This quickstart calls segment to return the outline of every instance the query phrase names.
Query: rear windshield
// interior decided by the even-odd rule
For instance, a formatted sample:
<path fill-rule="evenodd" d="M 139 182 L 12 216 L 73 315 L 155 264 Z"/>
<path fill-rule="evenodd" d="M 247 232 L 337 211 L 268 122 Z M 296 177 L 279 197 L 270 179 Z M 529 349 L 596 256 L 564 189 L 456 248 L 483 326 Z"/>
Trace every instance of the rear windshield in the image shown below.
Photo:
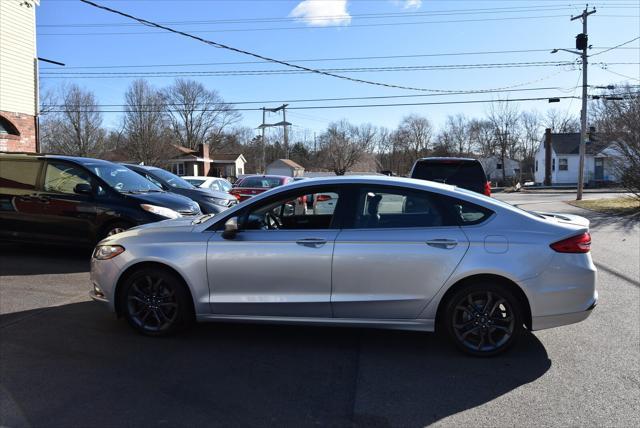
<path fill-rule="evenodd" d="M 244 187 L 267 188 L 279 187 L 282 183 L 281 179 L 277 177 L 247 177 L 242 179 L 238 185 L 238 187 Z"/>
<path fill-rule="evenodd" d="M 449 184 L 455 185 L 463 183 L 472 183 L 485 182 L 486 180 L 483 169 L 479 162 L 461 161 L 418 161 L 416 164 L 412 174 L 412 178 L 434 181 Z"/>

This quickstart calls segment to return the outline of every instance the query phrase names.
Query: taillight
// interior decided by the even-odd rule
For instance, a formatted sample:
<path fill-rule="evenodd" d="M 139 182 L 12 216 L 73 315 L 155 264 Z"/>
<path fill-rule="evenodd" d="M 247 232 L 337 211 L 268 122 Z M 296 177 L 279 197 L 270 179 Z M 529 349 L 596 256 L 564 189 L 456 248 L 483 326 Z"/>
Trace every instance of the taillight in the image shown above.
<path fill-rule="evenodd" d="M 571 237 L 561 241 L 551 244 L 550 247 L 557 252 L 564 253 L 586 253 L 590 251 L 591 243 L 591 237 L 589 233 L 585 232 L 583 234 Z"/>
<path fill-rule="evenodd" d="M 491 196 L 491 185 L 490 181 L 486 181 L 484 187 L 484 195 L 489 196 Z"/>

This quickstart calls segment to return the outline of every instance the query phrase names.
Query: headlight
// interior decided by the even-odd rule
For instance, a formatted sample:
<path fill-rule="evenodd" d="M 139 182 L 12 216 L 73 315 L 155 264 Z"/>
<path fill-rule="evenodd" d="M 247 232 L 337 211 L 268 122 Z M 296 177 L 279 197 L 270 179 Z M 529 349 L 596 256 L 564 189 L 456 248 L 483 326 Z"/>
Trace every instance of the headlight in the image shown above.
<path fill-rule="evenodd" d="M 205 199 L 209 202 L 216 205 L 224 207 L 228 207 L 230 204 L 230 200 L 226 199 L 211 197 L 206 197 Z"/>
<path fill-rule="evenodd" d="M 153 205 L 145 204 L 140 204 L 141 208 L 147 211 L 157 215 L 171 219 L 173 219 L 181 217 L 181 214 L 175 211 L 168 208 Z"/>
<path fill-rule="evenodd" d="M 98 246 L 94 249 L 93 258 L 100 260 L 107 260 L 115 257 L 125 251 L 124 247 L 117 245 L 104 245 Z"/>

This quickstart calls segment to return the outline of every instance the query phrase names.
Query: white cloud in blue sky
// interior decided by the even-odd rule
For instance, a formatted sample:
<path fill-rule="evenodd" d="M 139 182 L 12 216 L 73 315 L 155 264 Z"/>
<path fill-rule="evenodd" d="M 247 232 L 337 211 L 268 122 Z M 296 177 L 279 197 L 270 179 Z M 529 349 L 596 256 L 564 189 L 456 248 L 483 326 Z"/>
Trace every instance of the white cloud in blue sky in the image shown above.
<path fill-rule="evenodd" d="M 406 0 L 403 2 L 403 8 L 406 9 L 416 9 L 420 8 L 422 4 L 422 0 Z"/>
<path fill-rule="evenodd" d="M 348 25 L 351 21 L 351 16 L 347 9 L 347 0 L 327 0 L 322 2 L 315 0 L 303 0 L 290 12 L 289 16 L 300 20 L 311 26 L 344 25 Z"/>

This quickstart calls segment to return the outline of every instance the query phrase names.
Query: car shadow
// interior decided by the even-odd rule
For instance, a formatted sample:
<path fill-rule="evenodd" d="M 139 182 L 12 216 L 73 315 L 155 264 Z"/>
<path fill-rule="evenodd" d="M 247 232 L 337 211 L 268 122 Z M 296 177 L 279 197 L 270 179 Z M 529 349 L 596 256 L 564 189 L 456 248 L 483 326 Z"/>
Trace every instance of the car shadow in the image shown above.
<path fill-rule="evenodd" d="M 40 275 L 45 274 L 58 274 L 88 272 L 90 267 L 91 250 L 84 248 L 64 247 L 45 245 L 0 242 L 0 276 Z"/>
<path fill-rule="evenodd" d="M 0 426 L 7 426 L 308 426 L 423 426 L 459 412 L 484 404 L 540 377 L 550 368 L 551 363 L 543 346 L 533 334 L 526 333 L 518 345 L 505 355 L 487 359 L 472 358 L 457 352 L 433 334 L 340 328 L 238 324 L 201 324 L 180 335 L 167 338 L 146 338 L 132 331 L 124 321 L 117 321 L 95 302 L 85 302 L 0 316 Z"/>

